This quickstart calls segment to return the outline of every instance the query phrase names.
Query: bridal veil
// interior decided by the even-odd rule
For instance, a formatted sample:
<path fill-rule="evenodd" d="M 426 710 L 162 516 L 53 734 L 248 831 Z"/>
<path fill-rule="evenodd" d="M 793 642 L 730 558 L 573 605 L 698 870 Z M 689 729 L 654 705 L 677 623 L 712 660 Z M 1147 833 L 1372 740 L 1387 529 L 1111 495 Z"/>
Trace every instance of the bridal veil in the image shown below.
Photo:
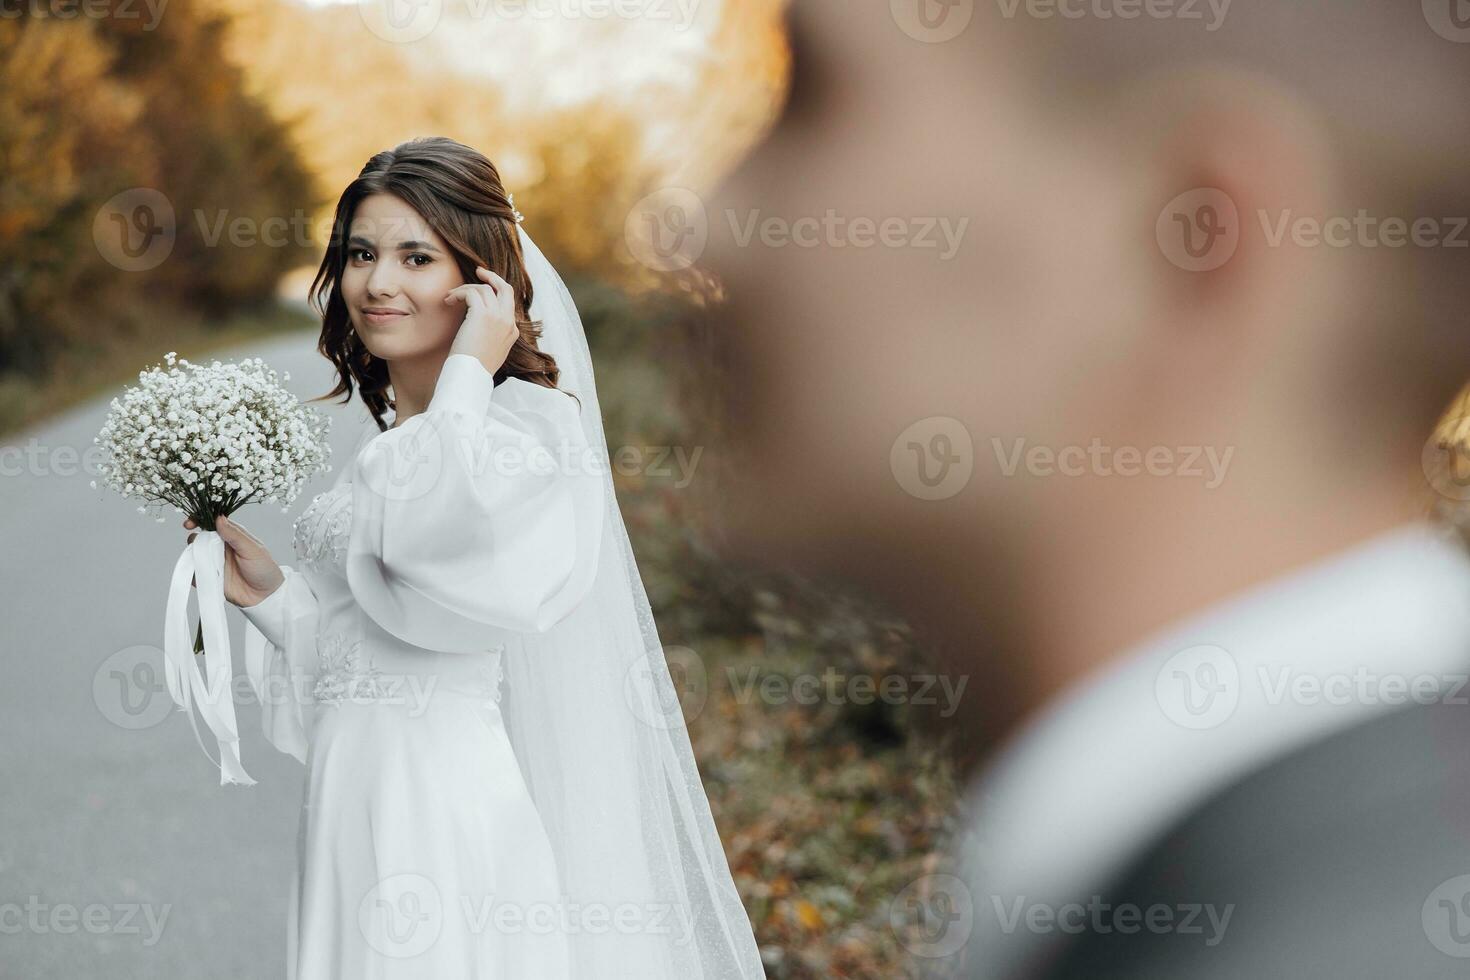
<path fill-rule="evenodd" d="M 605 980 L 750 980 L 765 977 L 752 928 L 731 876 L 694 757 L 683 714 L 616 498 L 590 355 L 579 313 L 560 275 L 518 223 L 520 244 L 533 290 L 530 318 L 544 323 L 540 346 L 560 365 L 559 387 L 578 396 L 586 439 L 603 485 L 604 515 L 595 581 L 585 600 L 545 632 L 524 633 L 505 651 L 503 713 L 512 745 L 555 852 L 566 906 L 560 927 L 568 929 L 574 976 Z M 589 461 L 565 460 L 564 465 L 582 466 Z"/>

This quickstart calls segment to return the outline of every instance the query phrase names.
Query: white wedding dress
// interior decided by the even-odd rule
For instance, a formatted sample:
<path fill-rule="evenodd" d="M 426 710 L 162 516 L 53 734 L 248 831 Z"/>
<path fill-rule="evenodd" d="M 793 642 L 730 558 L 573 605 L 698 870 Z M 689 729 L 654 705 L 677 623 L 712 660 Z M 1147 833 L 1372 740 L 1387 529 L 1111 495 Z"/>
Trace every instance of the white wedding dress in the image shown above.
<path fill-rule="evenodd" d="M 456 353 L 447 359 L 428 410 L 362 442 L 332 488 L 316 497 L 296 521 L 296 567 L 283 564 L 286 581 L 264 601 L 247 609 L 246 665 L 262 696 L 265 730 L 273 745 L 306 763 L 307 783 L 299 827 L 297 872 L 290 898 L 287 976 L 293 980 L 566 980 L 570 975 L 558 899 L 557 861 L 507 734 L 499 703 L 502 659 L 526 631 L 544 630 L 572 610 L 592 585 L 597 561 L 595 529 L 603 502 L 598 481 L 547 473 L 526 461 L 586 445 L 575 401 L 565 393 L 513 378 L 496 384 L 477 358 Z"/>

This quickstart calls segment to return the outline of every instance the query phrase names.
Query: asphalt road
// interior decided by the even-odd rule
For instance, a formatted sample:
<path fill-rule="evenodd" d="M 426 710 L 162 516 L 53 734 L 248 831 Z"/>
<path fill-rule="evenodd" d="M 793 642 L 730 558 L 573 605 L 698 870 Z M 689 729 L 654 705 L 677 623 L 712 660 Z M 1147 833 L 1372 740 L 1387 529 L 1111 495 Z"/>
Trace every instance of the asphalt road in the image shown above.
<path fill-rule="evenodd" d="M 218 772 L 197 747 L 187 719 L 170 699 L 162 675 L 162 627 L 170 574 L 188 535 L 170 509 L 163 524 L 99 483 L 87 455 L 114 393 L 0 443 L 0 535 L 6 558 L 0 566 L 3 628 L 0 632 L 0 977 L 214 980 L 284 978 L 287 893 L 295 859 L 295 835 L 306 770 L 262 739 L 258 706 L 246 696 L 237 702 L 244 765 L 258 785 L 220 787 Z M 314 404 L 332 417 L 333 472 L 318 476 L 284 515 L 279 504 L 251 505 L 237 515 L 285 563 L 291 563 L 290 524 L 315 493 L 326 488 L 371 420 L 359 402 L 339 407 L 334 400 Z M 258 355 L 278 371 L 290 371 L 289 389 L 304 399 L 330 391 L 334 372 L 314 350 L 315 332 L 291 335 L 215 354 L 221 360 Z M 228 607 L 238 690 L 243 690 L 244 617 Z M 211 755 L 217 749 L 200 721 Z"/>

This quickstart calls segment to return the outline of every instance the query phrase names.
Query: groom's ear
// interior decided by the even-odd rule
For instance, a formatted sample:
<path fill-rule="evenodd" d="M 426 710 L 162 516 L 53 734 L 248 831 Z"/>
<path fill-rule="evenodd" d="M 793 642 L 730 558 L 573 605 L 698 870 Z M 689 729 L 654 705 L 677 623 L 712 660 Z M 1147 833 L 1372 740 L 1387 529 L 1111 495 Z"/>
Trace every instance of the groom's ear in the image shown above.
<path fill-rule="evenodd" d="M 1116 94 L 1108 120 L 1123 160 L 1131 237 L 1142 260 L 1140 306 L 1148 307 L 1152 341 L 1239 350 L 1271 342 L 1285 312 L 1310 302 L 1307 295 L 1320 289 L 1323 248 L 1302 248 L 1292 240 L 1292 218 L 1330 213 L 1337 177 L 1324 119 L 1285 88 L 1255 73 L 1217 69 L 1208 71 L 1166 71 L 1137 79 Z"/>

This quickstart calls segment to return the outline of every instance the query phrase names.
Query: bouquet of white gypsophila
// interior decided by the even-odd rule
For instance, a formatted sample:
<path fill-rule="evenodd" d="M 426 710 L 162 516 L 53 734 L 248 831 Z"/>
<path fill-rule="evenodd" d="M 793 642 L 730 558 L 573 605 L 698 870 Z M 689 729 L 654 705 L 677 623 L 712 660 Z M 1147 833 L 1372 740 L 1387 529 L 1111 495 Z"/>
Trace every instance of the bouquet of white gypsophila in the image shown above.
<path fill-rule="evenodd" d="M 329 418 L 303 404 L 278 383 L 277 374 L 258 357 L 232 363 L 193 364 L 169 352 L 166 369 L 158 365 L 139 373 L 139 383 L 112 400 L 110 413 L 94 442 L 105 451 L 99 468 L 105 484 L 121 493 L 189 516 L 200 529 L 176 564 L 165 619 L 164 649 L 169 690 L 194 723 L 189 694 L 197 694 L 202 712 L 220 741 L 224 770 L 228 751 L 238 767 L 238 742 L 229 690 L 232 674 L 223 596 L 224 544 L 215 530 L 217 518 L 252 502 L 279 501 L 285 512 L 313 474 L 330 471 Z M 209 679 L 200 678 L 195 658 L 188 653 L 188 602 L 191 581 L 197 580 L 199 620 L 192 653 L 204 653 Z"/>
<path fill-rule="evenodd" d="M 237 364 L 214 361 L 208 366 L 196 365 L 170 351 L 166 356 L 167 370 L 159 366 L 139 373 L 139 384 L 110 402 L 112 410 L 94 442 L 111 455 L 99 467 L 107 485 L 125 495 L 169 505 L 212 531 L 215 519 L 253 501 L 281 500 L 285 513 L 311 475 L 330 470 L 329 420 L 315 409 L 305 407 L 278 382 L 276 373 L 257 357 Z"/>

